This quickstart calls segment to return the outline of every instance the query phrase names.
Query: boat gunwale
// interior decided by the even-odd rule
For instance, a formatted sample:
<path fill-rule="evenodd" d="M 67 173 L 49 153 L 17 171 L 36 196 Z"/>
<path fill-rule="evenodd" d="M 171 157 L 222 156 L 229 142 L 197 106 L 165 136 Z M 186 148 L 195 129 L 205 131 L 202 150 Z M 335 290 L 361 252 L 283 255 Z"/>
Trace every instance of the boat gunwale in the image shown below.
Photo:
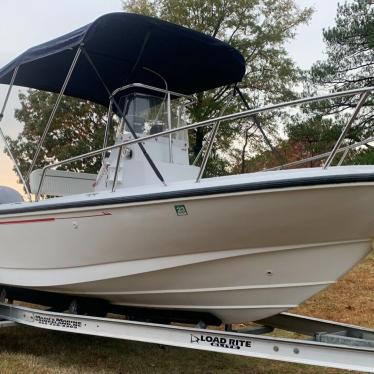
<path fill-rule="evenodd" d="M 229 193 L 233 193 L 252 192 L 268 190 L 304 187 L 314 187 L 330 185 L 337 185 L 357 183 L 374 182 L 374 173 L 361 173 L 359 174 L 329 175 L 305 177 L 288 179 L 272 180 L 223 185 L 219 186 L 211 186 L 171 191 L 112 197 L 58 202 L 59 203 L 41 204 L 37 202 L 24 204 L 28 206 L 19 206 L 24 203 L 9 209 L 2 209 L 0 204 L 0 219 L 13 214 L 45 212 L 65 209 L 84 208 L 112 206 L 123 204 L 127 204 L 149 202 L 198 197 L 218 195 Z"/>

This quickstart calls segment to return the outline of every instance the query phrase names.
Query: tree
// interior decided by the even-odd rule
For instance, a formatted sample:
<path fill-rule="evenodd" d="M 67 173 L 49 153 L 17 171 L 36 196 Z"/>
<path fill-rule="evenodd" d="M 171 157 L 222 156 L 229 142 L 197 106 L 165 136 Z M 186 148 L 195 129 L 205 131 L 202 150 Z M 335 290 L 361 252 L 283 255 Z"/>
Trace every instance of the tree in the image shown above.
<path fill-rule="evenodd" d="M 323 35 L 327 50 L 327 60 L 315 63 L 311 70 L 311 75 L 312 81 L 316 84 L 335 89 L 347 89 L 355 87 L 371 86 L 374 82 L 374 4 L 369 0 L 355 0 L 338 6 L 337 13 L 334 26 L 323 31 Z"/>
<path fill-rule="evenodd" d="M 85 153 L 102 147 L 105 129 L 107 109 L 99 105 L 64 96 L 62 100 L 49 133 L 42 147 L 36 166 L 39 167 Z M 35 151 L 56 100 L 56 94 L 33 90 L 18 94 L 22 108 L 16 110 L 15 115 L 16 119 L 24 124 L 23 130 L 15 140 L 8 138 L 13 153 L 20 167 L 22 174 L 26 176 L 33 158 Z M 59 167 L 63 170 L 72 170 L 96 173 L 101 165 L 101 160 L 95 157 Z M 111 133 L 111 141 L 113 141 L 113 133 Z"/>
<path fill-rule="evenodd" d="M 306 76 L 308 95 L 320 89 L 329 90 L 345 90 L 374 85 L 374 6 L 370 0 L 355 0 L 338 6 L 337 13 L 334 26 L 323 31 L 323 35 L 326 46 L 327 56 L 325 60 L 316 62 Z M 337 135 L 347 122 L 350 115 L 358 100 L 357 96 L 343 98 L 310 105 L 302 112 L 306 120 L 299 119 L 288 127 L 288 135 L 295 140 L 294 136 L 297 132 L 300 142 L 305 138 L 306 132 L 311 130 L 304 124 L 318 121 L 322 124 L 318 129 L 325 139 L 329 137 L 330 141 L 324 142 L 322 147 L 317 150 L 322 153 L 332 149 L 332 140 L 337 139 Z M 374 108 L 373 95 L 366 101 L 361 115 L 356 121 L 354 126 L 346 137 L 346 144 L 356 142 L 373 136 Z M 347 162 L 358 163 L 370 162 L 374 157 L 372 148 L 369 144 L 364 148 L 350 153 Z M 310 153 L 315 155 L 315 150 L 309 147 Z M 328 127 L 324 126 L 325 121 L 329 123 Z M 334 132 L 336 137 L 332 139 Z M 304 142 L 305 147 L 309 146 Z"/>
<path fill-rule="evenodd" d="M 251 107 L 259 106 L 271 102 L 279 102 L 295 97 L 293 87 L 300 78 L 299 71 L 287 54 L 284 44 L 294 36 L 295 29 L 299 24 L 307 22 L 312 12 L 309 8 L 299 9 L 292 0 L 131 0 L 123 1 L 125 11 L 154 16 L 211 35 L 229 43 L 242 53 L 247 63 L 247 72 L 240 85 Z M 223 124 L 215 143 L 207 174 L 226 174 L 229 168 L 228 154 L 234 157 L 234 164 L 238 150 L 237 144 L 240 144 L 239 158 L 244 160 L 250 144 L 255 145 L 256 150 L 266 149 L 262 138 L 257 134 L 252 134 L 252 143 L 247 138 L 253 128 L 253 121 L 248 119 L 229 126 Z M 225 87 L 196 95 L 197 101 L 190 111 L 190 118 L 193 122 L 219 115 L 224 104 L 232 93 L 232 87 Z M 199 153 L 210 129 L 200 128 L 192 133 L 191 140 L 194 158 Z M 273 114 L 261 118 L 262 125 L 267 128 L 268 135 L 273 136 L 277 135 L 277 115 Z M 227 106 L 225 113 L 246 109 L 239 100 L 234 100 Z"/>

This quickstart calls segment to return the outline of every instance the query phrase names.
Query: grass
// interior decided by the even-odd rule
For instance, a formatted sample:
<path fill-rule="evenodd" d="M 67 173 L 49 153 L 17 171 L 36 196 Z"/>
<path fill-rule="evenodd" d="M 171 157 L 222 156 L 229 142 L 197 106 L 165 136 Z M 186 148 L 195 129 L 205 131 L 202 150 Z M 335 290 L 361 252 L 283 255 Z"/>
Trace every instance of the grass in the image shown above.
<path fill-rule="evenodd" d="M 63 374 L 82 373 L 107 373 L 111 374 L 144 373 L 236 373 L 249 372 L 253 374 L 290 373 L 306 373 L 338 374 L 349 373 L 342 370 L 326 369 L 302 365 L 283 363 L 274 361 L 174 348 L 161 349 L 156 345 L 54 332 L 20 326 L 18 327 L 0 329 L 0 373 L 59 373 Z M 336 284 L 310 299 L 292 312 L 370 327 L 374 327 L 374 252 Z"/>

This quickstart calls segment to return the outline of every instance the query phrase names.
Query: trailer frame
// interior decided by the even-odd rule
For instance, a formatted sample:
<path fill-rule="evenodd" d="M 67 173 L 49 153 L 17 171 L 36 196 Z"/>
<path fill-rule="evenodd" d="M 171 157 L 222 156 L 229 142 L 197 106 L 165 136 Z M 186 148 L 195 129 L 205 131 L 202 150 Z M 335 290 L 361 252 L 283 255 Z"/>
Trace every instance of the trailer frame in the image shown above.
<path fill-rule="evenodd" d="M 20 324 L 50 330 L 144 342 L 167 346 L 193 349 L 289 362 L 374 373 L 374 330 L 346 324 L 287 313 L 284 313 L 259 321 L 259 325 L 247 329 L 234 331 L 227 325 L 225 331 L 202 328 L 203 323 L 196 327 L 153 323 L 112 318 L 107 318 L 65 313 L 25 307 L 3 302 L 0 305 L 0 327 L 8 327 Z M 289 331 L 309 335 L 309 338 L 293 339 L 263 335 L 270 332 L 275 328 L 280 328 Z"/>

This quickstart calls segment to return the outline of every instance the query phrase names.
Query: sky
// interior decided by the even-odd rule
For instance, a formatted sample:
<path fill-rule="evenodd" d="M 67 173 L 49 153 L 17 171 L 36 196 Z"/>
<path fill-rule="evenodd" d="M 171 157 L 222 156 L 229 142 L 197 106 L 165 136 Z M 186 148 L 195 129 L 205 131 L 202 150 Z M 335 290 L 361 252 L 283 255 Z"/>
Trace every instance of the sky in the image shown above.
<path fill-rule="evenodd" d="M 6 64 L 28 48 L 62 35 L 91 22 L 98 17 L 106 13 L 121 11 L 121 0 L 64 0 L 60 1 L 42 0 L 1 0 L 0 45 L 0 68 Z M 342 2 L 345 0 L 294 0 L 299 7 L 314 7 L 314 14 L 309 24 L 299 26 L 295 39 L 286 45 L 289 53 L 299 67 L 307 69 L 316 61 L 324 58 L 324 47 L 322 35 L 322 29 L 333 25 L 338 1 Z M 18 104 L 17 95 L 20 89 L 15 89 L 9 102 L 1 127 L 6 134 L 14 137 L 22 130 L 22 126 L 13 119 L 14 111 Z M 13 171 L 11 162 L 1 151 L 3 145 L 0 140 L 0 185 L 10 186 L 21 191 L 21 187 L 16 185 L 16 177 Z M 6 94 L 6 86 L 0 84 L 0 109 Z"/>

